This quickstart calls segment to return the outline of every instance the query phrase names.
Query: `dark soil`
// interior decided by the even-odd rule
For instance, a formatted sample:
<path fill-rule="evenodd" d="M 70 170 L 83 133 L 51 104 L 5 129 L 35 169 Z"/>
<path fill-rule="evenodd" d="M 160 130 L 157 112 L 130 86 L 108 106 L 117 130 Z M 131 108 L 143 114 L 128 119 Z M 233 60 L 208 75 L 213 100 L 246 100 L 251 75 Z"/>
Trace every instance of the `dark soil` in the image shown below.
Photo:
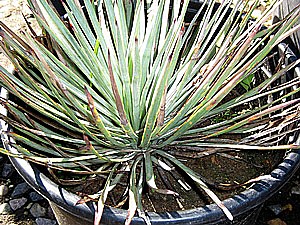
<path fill-rule="evenodd" d="M 278 152 L 264 152 L 264 155 L 259 152 L 246 152 L 232 152 L 224 154 L 219 154 L 199 159 L 189 159 L 184 163 L 207 180 L 211 189 L 217 194 L 220 199 L 225 199 L 232 196 L 245 189 L 247 187 L 234 187 L 238 184 L 244 183 L 251 179 L 264 174 L 267 174 L 277 165 L 283 154 Z M 165 177 L 163 178 L 158 176 L 156 177 L 158 186 L 166 189 L 170 188 L 179 194 L 179 197 L 168 195 L 159 194 L 151 191 L 145 196 L 143 204 L 146 210 L 159 212 L 164 211 L 170 211 L 195 208 L 212 202 L 202 189 L 197 186 L 192 180 L 187 178 L 184 174 L 177 173 L 176 171 L 172 171 L 170 174 L 164 173 Z M 187 191 L 176 181 L 180 177 L 192 188 Z M 232 186 L 231 190 L 220 190 L 217 186 L 220 184 L 228 184 Z M 170 183 L 169 188 L 166 184 L 165 179 L 168 179 Z M 221 185 L 222 189 L 227 187 Z"/>
<path fill-rule="evenodd" d="M 204 157 L 200 159 L 180 158 L 183 163 L 195 171 L 207 181 L 211 189 L 217 194 L 220 199 L 226 199 L 244 190 L 248 186 L 237 187 L 237 184 L 242 184 L 261 175 L 268 174 L 281 160 L 284 153 L 272 151 L 267 152 L 251 151 L 244 151 L 240 152 L 230 152 Z M 156 192 L 146 187 L 145 188 L 142 203 L 145 211 L 153 211 L 157 212 L 168 211 L 173 211 L 196 208 L 212 202 L 202 189 L 197 186 L 192 180 L 179 170 L 173 170 L 170 172 L 157 168 L 155 170 L 157 188 L 172 190 L 179 194 L 178 196 L 162 194 Z M 123 195 L 125 191 L 128 177 L 126 173 L 120 183 L 109 195 L 107 204 L 115 207 L 121 201 L 125 199 Z M 68 189 L 84 195 L 87 194 L 93 194 L 101 189 L 100 183 L 104 180 L 100 178 L 87 181 L 87 182 L 74 188 L 68 187 Z M 129 203 L 125 202 L 122 208 L 127 209 Z M 189 188 L 177 181 L 179 180 L 183 181 Z M 223 185 L 228 183 L 232 188 Z M 229 190 L 220 190 L 222 189 L 231 189 Z"/>

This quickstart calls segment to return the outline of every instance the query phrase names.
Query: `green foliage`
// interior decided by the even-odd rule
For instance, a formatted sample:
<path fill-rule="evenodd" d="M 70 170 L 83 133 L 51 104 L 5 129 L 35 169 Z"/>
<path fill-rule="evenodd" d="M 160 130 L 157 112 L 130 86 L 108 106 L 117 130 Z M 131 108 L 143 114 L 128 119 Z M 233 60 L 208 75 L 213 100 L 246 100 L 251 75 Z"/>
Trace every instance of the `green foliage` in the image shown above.
<path fill-rule="evenodd" d="M 68 22 L 62 21 L 46 0 L 28 0 L 45 35 L 42 39 L 26 34 L 19 38 L 1 22 L 1 47 L 14 65 L 17 73 L 12 74 L 0 67 L 0 84 L 5 87 L 14 98 L 10 100 L 1 99 L 1 103 L 10 113 L 10 117 L 0 116 L 13 127 L 16 133 L 7 132 L 18 141 L 14 145 L 21 154 L 12 153 L 2 149 L 4 153 L 23 158 L 52 168 L 86 176 L 95 174 L 107 177 L 102 190 L 98 194 L 98 208 L 94 223 L 99 224 L 108 193 L 117 185 L 125 171 L 130 171 L 127 193 L 129 197 L 128 217 L 125 223 L 129 224 L 136 211 L 145 219 L 141 202 L 142 194 L 145 185 L 155 192 L 176 195 L 175 191 L 157 188 L 154 167 L 158 166 L 167 171 L 172 171 L 174 167 L 183 171 L 211 197 L 232 221 L 232 215 L 200 177 L 170 153 L 169 149 L 180 151 L 180 147 L 193 147 L 194 151 L 203 151 L 207 147 L 241 149 L 288 149 L 300 147 L 285 143 L 281 145 L 267 145 L 265 141 L 275 134 L 274 139 L 278 139 L 286 134 L 283 130 L 292 122 L 298 120 L 298 116 L 293 116 L 299 105 L 299 100 L 293 97 L 299 90 L 299 80 L 295 79 L 277 87 L 273 85 L 275 80 L 282 77 L 295 63 L 273 74 L 254 87 L 250 84 L 254 75 L 270 51 L 281 41 L 296 30 L 291 28 L 299 18 L 299 8 L 285 19 L 266 30 L 259 29 L 279 3 L 271 4 L 261 18 L 248 25 L 252 9 L 244 15 L 238 12 L 243 8 L 241 4 L 231 8 L 231 1 L 223 1 L 215 11 L 215 1 L 205 1 L 191 22 L 185 23 L 189 0 L 160 1 L 105 0 L 93 2 L 84 0 L 84 10 L 71 0 L 67 0 L 65 7 L 68 13 Z M 217 145 L 212 139 L 225 133 L 229 136 L 236 133 L 243 134 L 244 139 L 234 145 L 230 139 L 222 138 Z M 279 111 L 288 118 L 277 127 L 268 127 L 270 119 L 280 122 L 281 118 L 269 116 Z M 240 96 L 232 95 L 234 88 L 247 83 L 246 92 Z M 277 93 L 285 93 L 272 102 L 260 100 Z M 225 119 L 218 120 L 220 115 L 226 115 Z M 261 128 L 265 135 L 259 135 Z M 241 113 L 247 105 L 246 113 Z M 235 112 L 229 116 L 225 113 Z"/>
<path fill-rule="evenodd" d="M 253 82 L 254 74 L 250 74 L 249 76 L 244 79 L 241 83 L 241 84 L 246 91 L 250 91 L 248 90 L 250 89 Z"/>

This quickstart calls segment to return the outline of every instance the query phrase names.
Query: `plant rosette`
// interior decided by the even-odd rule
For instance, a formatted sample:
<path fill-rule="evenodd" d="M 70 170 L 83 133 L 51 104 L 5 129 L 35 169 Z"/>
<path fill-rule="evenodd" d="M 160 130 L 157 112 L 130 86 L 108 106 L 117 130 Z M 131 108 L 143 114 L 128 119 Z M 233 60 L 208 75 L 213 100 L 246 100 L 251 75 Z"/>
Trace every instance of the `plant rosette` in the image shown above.
<path fill-rule="evenodd" d="M 14 131 L 2 129 L 1 137 L 6 137 L 4 153 L 45 167 L 57 183 L 64 184 L 88 183 L 99 179 L 98 190 L 91 194 L 85 195 L 76 202 L 83 208 L 95 203 L 94 224 L 99 224 L 107 202 L 114 207 L 127 207 L 128 211 L 122 222 L 129 225 L 137 212 L 140 221 L 151 223 L 151 213 L 145 213 L 143 204 L 148 192 L 172 196 L 176 199 L 180 196 L 168 179 L 169 175 L 182 174 L 189 179 L 191 187 L 202 190 L 231 222 L 234 218 L 230 210 L 212 190 L 211 185 L 223 189 L 259 182 L 262 177 L 252 179 L 239 184 L 211 182 L 185 163 L 182 159 L 186 150 L 192 153 L 190 157 L 235 151 L 295 150 L 300 148 L 299 143 L 290 141 L 288 137 L 297 131 L 299 99 L 297 95 L 299 90 L 299 76 L 289 80 L 283 78 L 299 63 L 299 59 L 282 68 L 277 65 L 272 74 L 264 65 L 275 55 L 270 54 L 271 50 L 287 37 L 299 29 L 299 25 L 293 26 L 299 19 L 299 6 L 283 19 L 265 29 L 261 29 L 264 23 L 281 3 L 276 1 L 267 8 L 259 19 L 252 21 L 251 15 L 259 1 L 255 1 L 250 8 L 241 3 L 232 6 L 230 1 L 223 1 L 219 4 L 212 1 L 205 1 L 196 8 L 193 15 L 189 14 L 189 1 L 176 0 L 132 1 L 111 0 L 95 1 L 84 0 L 82 5 L 77 1 L 68 0 L 62 3 L 68 15 L 64 19 L 60 18 L 54 7 L 45 0 L 29 0 L 29 4 L 43 31 L 43 37 L 37 37 L 34 31 L 19 37 L 4 24 L 0 23 L 1 47 L 13 63 L 16 73 L 11 73 L 0 66 L 0 83 L 9 93 L 9 100 L 1 98 L 1 103 L 9 115 L 1 115 L 1 119 L 12 127 Z M 122 185 L 122 195 L 115 201 L 111 194 Z M 33 169 L 28 169 L 39 178 L 35 181 L 41 185 L 44 178 Z M 238 95 L 234 94 L 246 80 L 248 85 Z M 61 173 L 74 175 L 69 179 L 60 177 Z M 181 181 L 178 188 L 187 189 L 187 184 Z M 263 76 L 254 76 L 261 69 Z M 255 79 L 255 84 L 251 84 L 249 77 Z M 163 182 L 157 182 L 160 175 Z M 8 137 L 14 140 L 7 143 Z M 192 18 L 187 22 L 186 17 Z M 227 115 L 228 110 L 233 113 Z"/>

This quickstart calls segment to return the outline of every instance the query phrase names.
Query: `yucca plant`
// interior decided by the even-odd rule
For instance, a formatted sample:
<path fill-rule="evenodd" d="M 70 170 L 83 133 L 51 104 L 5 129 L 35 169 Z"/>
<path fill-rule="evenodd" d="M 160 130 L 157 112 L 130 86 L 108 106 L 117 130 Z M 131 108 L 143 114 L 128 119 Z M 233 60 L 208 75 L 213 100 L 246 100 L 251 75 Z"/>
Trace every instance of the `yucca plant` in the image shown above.
<path fill-rule="evenodd" d="M 229 219 L 233 219 L 229 211 L 209 188 L 204 179 L 178 158 L 184 149 L 203 155 L 226 150 L 259 150 L 300 149 L 299 145 L 277 142 L 293 130 L 284 129 L 300 119 L 297 112 L 300 102 L 295 96 L 299 89 L 299 77 L 275 87 L 274 82 L 284 76 L 298 61 L 272 74 L 267 73 L 264 80 L 248 88 L 239 96 L 232 95 L 232 91 L 256 72 L 267 59 L 270 52 L 277 44 L 299 28 L 292 25 L 299 19 L 299 7 L 281 21 L 262 30 L 264 23 L 281 2 L 275 1 L 263 14 L 261 18 L 253 21 L 250 15 L 257 5 L 258 0 L 249 8 L 248 3 L 232 6 L 232 1 L 226 0 L 217 5 L 214 1 L 206 1 L 188 24 L 185 20 L 189 4 L 189 0 L 137 0 L 102 0 L 96 1 L 84 0 L 83 6 L 76 0 L 67 0 L 63 3 L 67 13 L 67 20 L 62 20 L 46 0 L 28 0 L 38 22 L 43 30 L 43 37 L 37 37 L 35 33 L 18 36 L 1 22 L 1 47 L 13 63 L 16 73 L 11 73 L 0 66 L 0 84 L 8 90 L 11 100 L 1 99 L 1 104 L 8 110 L 9 115 L 0 117 L 13 127 L 13 131 L 1 131 L 17 141 L 10 144 L 19 151 L 14 153 L 1 149 L 3 153 L 44 165 L 53 171 L 66 171 L 85 178 L 99 175 L 104 178 L 101 190 L 89 198 L 98 201 L 94 224 L 99 224 L 106 199 L 124 176 L 128 177 L 123 200 L 128 198 L 129 208 L 125 223 L 129 224 L 136 212 L 147 221 L 142 204 L 143 191 L 146 186 L 158 193 L 177 195 L 175 191 L 156 185 L 155 167 L 168 172 L 178 169 L 197 184 L 222 209 Z M 213 120 L 229 110 L 235 113 L 224 120 Z M 236 140 L 229 137 L 236 134 L 241 134 L 242 139 Z M 276 93 L 280 97 L 269 101 Z M 206 152 L 207 148 L 214 148 L 213 152 Z"/>

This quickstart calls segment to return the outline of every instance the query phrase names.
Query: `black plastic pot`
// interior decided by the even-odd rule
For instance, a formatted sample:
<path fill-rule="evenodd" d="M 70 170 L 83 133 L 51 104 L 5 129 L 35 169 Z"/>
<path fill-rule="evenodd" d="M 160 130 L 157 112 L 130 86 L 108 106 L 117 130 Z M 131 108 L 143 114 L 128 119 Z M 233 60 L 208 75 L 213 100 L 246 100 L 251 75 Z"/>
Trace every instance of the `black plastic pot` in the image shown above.
<path fill-rule="evenodd" d="M 151 212 L 148 214 L 153 225 L 175 225 L 195 224 L 193 225 L 213 224 L 224 225 L 222 224 L 250 225 L 255 224 L 256 219 L 264 202 L 279 190 L 285 184 L 298 168 L 300 164 L 300 151 L 297 151 L 288 153 L 280 165 L 268 175 L 267 175 L 260 181 L 247 190 L 224 201 L 224 205 L 231 211 L 234 217 L 234 221 L 230 222 L 216 204 L 213 204 L 203 207 L 190 210 L 174 212 L 156 213 Z M 36 167 L 21 159 L 14 158 L 10 158 L 15 168 L 28 184 L 34 188 L 39 193 L 49 200 L 58 221 L 60 225 L 80 225 L 84 224 L 89 225 L 93 225 L 93 218 L 96 206 L 92 203 L 76 205 L 80 197 L 60 187 L 39 171 Z M 123 224 L 128 211 L 109 207 L 106 207 L 102 219 L 102 224 L 110 225 Z M 135 217 L 132 222 L 133 225 L 141 225 L 146 223 L 141 218 Z M 8 145 L 8 137 L 2 134 L 2 140 L 4 140 L 5 147 L 12 151 L 16 151 Z M 296 141 L 298 145 L 300 141 L 299 137 Z"/>
<path fill-rule="evenodd" d="M 300 151 L 294 151 L 287 154 L 282 163 L 268 175 L 248 189 L 237 195 L 223 201 L 225 206 L 230 210 L 234 217 L 234 221 L 230 222 L 217 205 L 213 204 L 190 210 L 174 212 L 155 213 L 151 212 L 148 214 L 153 225 L 170 225 L 189 224 L 193 225 L 208 224 L 233 224 L 240 225 L 248 224 L 250 225 L 255 224 L 256 219 L 265 201 L 273 195 L 285 184 L 298 168 L 300 164 Z M 33 165 L 24 160 L 15 158 L 10 158 L 16 169 L 26 182 L 30 185 L 39 193 L 49 200 L 58 221 L 60 225 L 86 225 L 93 224 L 93 220 L 95 209 L 95 204 L 91 203 L 76 205 L 80 197 L 61 188 L 42 173 Z M 128 211 L 109 207 L 106 207 L 102 219 L 102 224 L 110 225 L 123 224 Z M 296 57 L 283 43 L 278 46 L 280 53 L 284 53 L 288 61 L 294 61 Z M 8 137 L 2 133 L 1 137 L 6 148 L 13 152 L 17 150 L 10 147 Z M 146 223 L 141 218 L 135 217 L 132 222 L 133 225 L 141 225 Z M 293 76 L 300 76 L 300 69 L 298 66 L 293 72 Z M 300 145 L 300 139 L 296 133 L 293 142 Z M 6 126 L 2 121 L 0 129 L 6 129 Z"/>

